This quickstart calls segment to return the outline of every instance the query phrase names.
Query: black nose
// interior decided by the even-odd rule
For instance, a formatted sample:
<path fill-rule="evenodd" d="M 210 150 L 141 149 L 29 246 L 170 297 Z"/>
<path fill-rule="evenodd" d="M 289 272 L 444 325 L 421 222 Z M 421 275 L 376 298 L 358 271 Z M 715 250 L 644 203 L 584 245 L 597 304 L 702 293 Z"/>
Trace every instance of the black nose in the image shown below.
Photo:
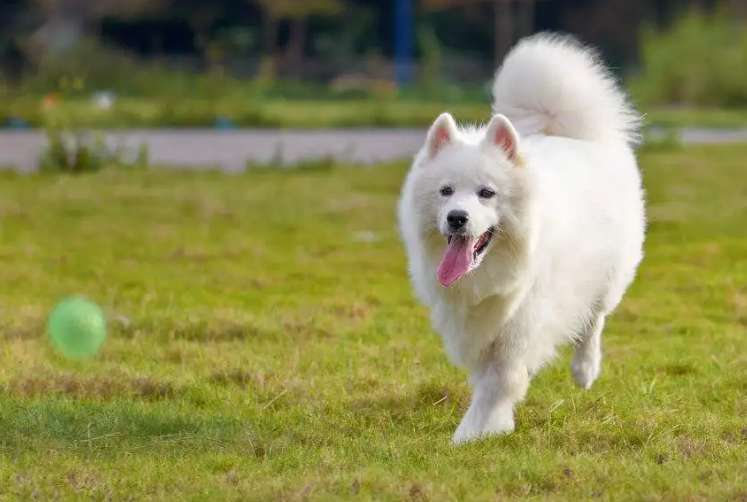
<path fill-rule="evenodd" d="M 447 217 L 447 221 L 451 230 L 460 230 L 464 227 L 467 222 L 469 218 L 468 213 L 463 210 L 453 210 L 448 213 Z"/>

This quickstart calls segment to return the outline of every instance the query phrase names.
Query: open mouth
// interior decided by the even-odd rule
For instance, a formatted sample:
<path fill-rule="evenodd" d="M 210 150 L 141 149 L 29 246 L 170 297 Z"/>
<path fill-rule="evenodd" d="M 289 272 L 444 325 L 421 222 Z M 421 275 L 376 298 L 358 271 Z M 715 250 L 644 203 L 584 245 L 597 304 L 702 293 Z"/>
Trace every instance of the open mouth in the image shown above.
<path fill-rule="evenodd" d="M 476 239 L 471 237 L 453 234 L 448 236 L 447 241 L 447 247 L 438 267 L 437 274 L 439 281 L 443 286 L 448 287 L 469 272 L 479 266 L 490 243 L 495 233 L 495 228 L 491 227 Z"/>

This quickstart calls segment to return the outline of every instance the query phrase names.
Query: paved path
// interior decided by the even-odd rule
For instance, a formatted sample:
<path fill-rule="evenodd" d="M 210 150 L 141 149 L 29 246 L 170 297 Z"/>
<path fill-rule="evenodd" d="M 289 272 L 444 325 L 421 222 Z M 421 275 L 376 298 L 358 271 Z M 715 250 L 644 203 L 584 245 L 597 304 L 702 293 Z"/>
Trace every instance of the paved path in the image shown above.
<path fill-rule="evenodd" d="M 105 133 L 107 144 L 134 152 L 143 144 L 147 145 L 150 162 L 154 164 L 197 168 L 216 167 L 229 171 L 239 171 L 245 169 L 247 162 L 262 163 L 294 164 L 301 161 L 317 158 L 328 158 L 355 163 L 368 164 L 411 157 L 421 145 L 425 135 L 425 130 L 415 129 L 290 130 L 240 130 L 218 131 L 210 129 L 189 129 L 185 130 L 131 130 Z M 0 131 L 0 166 L 17 168 L 26 171 L 34 169 L 46 142 L 45 134 L 39 131 Z"/>
<path fill-rule="evenodd" d="M 293 164 L 305 160 L 325 157 L 346 162 L 365 164 L 411 158 L 421 145 L 426 131 L 422 129 L 336 129 L 314 130 L 228 130 L 200 129 L 158 130 L 129 130 L 104 133 L 108 143 L 134 153 L 143 144 L 147 145 L 151 164 L 198 168 L 215 167 L 228 171 L 242 171 L 248 162 L 263 163 Z M 25 171 L 34 170 L 46 142 L 44 133 L 36 130 L 18 131 L 0 131 L 0 167 L 11 167 Z M 747 142 L 747 129 L 723 130 L 688 128 L 679 131 L 682 142 L 690 144 L 736 142 Z"/>

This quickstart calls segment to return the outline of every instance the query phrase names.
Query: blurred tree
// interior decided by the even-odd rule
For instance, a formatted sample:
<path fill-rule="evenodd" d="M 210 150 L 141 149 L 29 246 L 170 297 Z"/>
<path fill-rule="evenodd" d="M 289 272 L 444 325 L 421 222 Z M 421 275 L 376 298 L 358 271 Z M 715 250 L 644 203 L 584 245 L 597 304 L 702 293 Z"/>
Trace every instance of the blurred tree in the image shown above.
<path fill-rule="evenodd" d="M 276 72 L 329 80 L 345 72 L 389 74 L 394 48 L 394 1 L 368 0 L 0 0 L 0 66 L 6 75 L 19 74 L 48 53 L 69 47 L 82 37 L 124 47 L 146 57 L 156 54 L 167 57 L 174 64 L 200 68 L 204 62 L 247 75 L 256 75 L 256 62 L 261 58 L 265 61 L 266 75 L 274 76 Z M 459 80 L 485 79 L 492 70 L 491 58 L 500 59 L 509 46 L 520 37 L 540 29 L 576 33 L 581 39 L 600 47 L 616 66 L 626 67 L 635 62 L 641 24 L 648 23 L 658 28 L 667 28 L 683 11 L 694 7 L 711 11 L 728 6 L 740 20 L 747 16 L 747 0 L 411 0 L 417 7 L 415 31 L 419 33 L 424 26 L 431 32 L 418 38 L 414 55 L 436 75 L 441 64 L 450 66 L 445 78 Z M 242 41 L 233 37 L 241 31 Z"/>
<path fill-rule="evenodd" d="M 197 51 L 207 62 L 211 68 L 220 59 L 220 55 L 211 50 L 211 41 L 212 35 L 211 31 L 214 25 L 224 12 L 226 7 L 223 3 L 217 1 L 195 0 L 168 0 L 168 12 L 170 16 L 176 17 L 184 20 L 189 26 L 192 31 L 193 39 L 193 44 Z M 136 0 L 139 2 L 149 0 Z"/>
<path fill-rule="evenodd" d="M 494 27 L 494 47 L 493 54 L 496 64 L 500 63 L 506 53 L 517 39 L 534 31 L 534 14 L 536 2 L 541 0 L 424 0 L 425 9 L 436 10 L 482 4 L 492 4 L 494 15 L 493 21 Z"/>
<path fill-rule="evenodd" d="M 747 17 L 747 3 L 743 0 L 728 0 L 727 5 L 731 12 L 741 18 Z"/>
<path fill-rule="evenodd" d="M 308 18 L 312 16 L 333 16 L 341 12 L 344 6 L 342 0 L 256 0 L 262 8 L 264 21 L 264 49 L 262 69 L 262 76 L 267 79 L 274 78 L 277 67 L 277 46 L 278 22 L 287 19 L 290 23 L 289 39 L 287 45 L 285 59 L 290 67 L 300 68 L 303 62 Z"/>
<path fill-rule="evenodd" d="M 605 52 L 605 61 L 614 68 L 620 68 L 622 61 L 633 61 L 638 55 L 639 29 L 631 30 L 630 27 L 640 27 L 646 18 L 650 19 L 653 14 L 645 9 L 652 7 L 643 2 L 631 2 L 627 0 L 601 0 L 590 6 L 578 6 L 566 9 L 561 15 L 561 22 L 569 32 L 573 33 L 582 40 L 594 42 Z"/>
<path fill-rule="evenodd" d="M 0 4 L 0 79 L 16 80 L 20 77 L 26 61 L 20 49 L 19 39 L 28 28 L 28 6 L 26 0 L 3 0 Z"/>
<path fill-rule="evenodd" d="M 97 23 L 104 17 L 114 15 L 123 16 L 132 15 L 157 8 L 162 4 L 160 0 L 32 0 L 34 4 L 43 17 L 43 25 L 34 32 L 30 40 L 32 53 L 43 54 L 59 52 L 70 48 L 76 44 L 81 37 L 88 32 L 96 32 Z"/>

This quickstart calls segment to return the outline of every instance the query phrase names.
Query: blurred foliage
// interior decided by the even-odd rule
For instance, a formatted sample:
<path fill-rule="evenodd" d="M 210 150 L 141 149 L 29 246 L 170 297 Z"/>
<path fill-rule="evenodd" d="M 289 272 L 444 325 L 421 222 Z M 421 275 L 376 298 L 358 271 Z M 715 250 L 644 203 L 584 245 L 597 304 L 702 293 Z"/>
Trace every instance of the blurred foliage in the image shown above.
<path fill-rule="evenodd" d="M 442 52 L 440 43 L 434 28 L 426 24 L 418 30 L 418 42 L 421 49 L 421 70 L 420 81 L 423 86 L 428 87 L 432 87 L 435 83 L 444 81 L 440 74 L 442 64 Z"/>
<path fill-rule="evenodd" d="M 192 72 L 171 69 L 154 61 L 144 62 L 123 51 L 101 45 L 93 39 L 86 39 L 71 50 L 59 55 L 50 54 L 40 61 L 38 70 L 15 85 L 0 85 L 0 126 L 21 127 L 25 126 L 46 127 L 52 114 L 64 116 L 69 127 L 97 127 L 219 126 L 290 127 L 397 126 L 421 126 L 429 123 L 444 109 L 450 109 L 466 122 L 484 120 L 488 110 L 489 89 L 481 84 L 456 84 L 437 79 L 436 64 L 429 65 L 434 77 L 422 79 L 418 85 L 397 90 L 388 80 L 355 75 L 335 79 L 327 85 L 318 81 L 239 79 L 223 71 Z M 103 93 L 111 97 L 103 107 L 97 97 Z M 433 59 L 438 59 L 436 44 Z"/>
<path fill-rule="evenodd" d="M 95 2 L 80 0 L 6 0 L 0 3 L 0 70 L 13 75 L 35 73 L 47 53 L 70 49 L 78 40 L 93 37 L 104 43 L 124 48 L 145 59 L 167 60 L 190 67 L 192 71 L 220 67 L 239 75 L 256 77 L 271 62 L 270 78 L 294 77 L 326 82 L 340 75 L 365 71 L 378 78 L 390 77 L 394 42 L 392 21 L 395 15 L 395 3 L 372 0 L 168 0 L 104 0 Z M 441 46 L 443 74 L 454 80 L 474 81 L 488 78 L 493 69 L 495 46 L 494 36 L 496 15 L 502 12 L 513 19 L 512 40 L 541 29 L 568 31 L 601 48 L 614 64 L 626 66 L 635 60 L 639 27 L 645 18 L 660 26 L 666 24 L 670 16 L 696 0 L 570 0 L 563 2 L 524 0 L 513 5 L 485 0 L 426 0 L 414 2 L 416 33 L 424 26 L 432 31 L 432 36 L 418 37 L 414 57 L 426 64 L 435 40 Z M 375 54 L 385 63 L 373 71 L 360 63 Z"/>
<path fill-rule="evenodd" d="M 101 109 L 88 99 L 63 100 L 54 107 L 66 113 L 69 123 L 79 127 L 102 128 L 135 127 L 291 127 L 310 128 L 317 127 L 422 126 L 430 124 L 444 109 L 451 111 L 462 122 L 484 122 L 488 117 L 490 109 L 487 100 L 481 103 L 409 100 L 407 98 L 378 100 L 369 98 L 337 100 L 275 99 L 241 99 L 235 98 L 215 100 L 198 98 L 184 99 L 176 98 L 121 98 L 109 109 Z M 19 121 L 29 126 L 44 127 L 48 113 L 37 99 L 18 99 L 10 101 L 0 101 L 0 123 L 11 125 Z"/>
<path fill-rule="evenodd" d="M 488 95 L 487 89 L 480 84 L 457 84 L 437 78 L 429 79 L 426 85 L 397 90 L 383 85 L 386 79 L 354 74 L 334 79 L 328 83 L 312 80 L 288 79 L 266 82 L 261 79 L 239 78 L 217 68 L 212 71 L 194 71 L 169 67 L 166 61 L 139 59 L 126 51 L 101 44 L 93 38 L 87 38 L 62 54 L 48 54 L 40 59 L 37 69 L 12 86 L 0 80 L 0 97 L 43 96 L 51 92 L 67 98 L 81 98 L 102 90 L 112 91 L 123 97 L 141 97 L 171 99 L 234 99 L 238 100 L 267 99 L 315 99 L 328 100 L 397 97 L 458 101 L 471 101 L 485 99 Z M 435 60 L 428 74 L 436 77 L 439 54 L 438 42 L 432 32 L 425 32 L 430 60 Z"/>
<path fill-rule="evenodd" d="M 106 89 L 125 95 L 134 95 L 184 97 L 198 95 L 205 98 L 214 98 L 225 94 L 238 87 L 236 80 L 218 72 L 197 73 L 167 69 L 157 61 L 146 62 L 137 59 L 125 51 L 101 45 L 96 40 L 88 38 L 83 40 L 72 48 L 60 54 L 49 53 L 41 59 L 35 72 L 28 75 L 16 88 L 19 94 L 43 95 L 52 92 L 71 97 L 87 95 L 96 90 Z"/>
<path fill-rule="evenodd" d="M 73 132 L 50 127 L 47 131 L 48 146 L 41 156 L 40 165 L 41 172 L 61 172 L 75 174 L 98 171 L 106 164 L 108 156 L 106 146 L 100 136 L 93 136 L 89 133 L 80 131 Z"/>
<path fill-rule="evenodd" d="M 78 129 L 61 129 L 52 127 L 46 130 L 48 144 L 41 156 L 39 164 L 41 172 L 79 174 L 98 171 L 106 167 L 129 168 L 146 168 L 149 164 L 148 146 L 142 145 L 133 150 L 122 146 L 118 147 L 112 147 L 106 143 L 102 134 Z"/>
<path fill-rule="evenodd" d="M 82 0 L 33 0 L 32 3 L 45 12 L 53 16 L 65 14 L 69 16 L 71 11 L 84 18 L 98 18 L 109 15 L 134 15 L 145 11 L 154 10 L 162 6 L 163 2 L 156 0 L 98 0 L 94 1 Z"/>
<path fill-rule="evenodd" d="M 67 113 L 71 124 L 78 128 L 213 127 L 224 129 L 236 127 L 296 128 L 371 127 L 424 127 L 430 125 L 436 116 L 445 110 L 450 111 L 460 123 L 482 123 L 489 118 L 490 108 L 487 98 L 480 100 L 455 101 L 414 99 L 405 93 L 404 97 L 378 100 L 370 98 L 326 100 L 300 99 L 287 99 L 231 100 L 128 98 L 119 99 L 110 110 L 101 109 L 88 99 L 65 100 L 57 105 Z M 646 124 L 666 128 L 690 126 L 730 128 L 747 126 L 747 110 L 743 108 L 730 109 L 644 106 Z M 18 129 L 29 127 L 45 127 L 47 112 L 36 98 L 7 100 L 0 98 L 0 126 Z"/>
<path fill-rule="evenodd" d="M 417 78 L 411 86 L 399 88 L 392 82 L 389 34 L 381 31 L 382 18 L 391 15 L 391 6 L 340 0 L 316 0 L 308 2 L 242 0 L 233 4 L 161 0 L 150 5 L 140 1 L 123 10 L 111 1 L 85 7 L 81 15 L 87 19 L 78 42 L 62 51 L 38 51 L 25 70 L 0 76 L 0 127 L 45 126 L 50 108 L 64 113 L 74 127 L 157 127 L 162 126 L 281 127 L 425 126 L 442 110 L 450 110 L 466 123 L 484 120 L 490 99 L 488 80 L 494 64 L 484 61 L 492 49 L 491 24 L 484 21 L 492 11 L 484 2 L 448 0 L 449 8 L 424 8 L 417 13 Z M 643 107 L 677 104 L 677 109 L 657 109 L 647 120 L 665 126 L 693 123 L 723 126 L 747 124 L 747 112 L 742 110 L 701 112 L 698 108 L 747 107 L 747 23 L 738 10 L 693 11 L 671 22 L 669 16 L 681 11 L 688 1 L 680 0 L 667 9 L 632 1 L 629 16 L 652 21 L 642 34 L 642 71 L 630 80 L 634 97 Z M 16 34 L 31 28 L 20 21 L 25 5 L 33 5 L 53 19 L 60 9 L 80 0 L 13 0 L 19 7 L 0 6 L 0 26 L 16 26 Z M 562 11 L 583 19 L 584 7 L 538 1 L 536 27 L 544 27 Z M 191 41 L 177 49 L 157 37 L 142 46 L 131 45 L 132 40 L 149 40 L 165 20 L 184 23 L 177 36 Z M 596 7 L 588 12 L 598 26 L 607 26 L 614 10 Z M 639 22 L 626 18 L 625 24 L 631 26 L 630 38 L 620 39 L 618 45 L 635 49 Z M 105 93 L 113 96 L 111 106 L 98 106 L 95 95 Z M 616 67 L 615 51 L 601 43 L 607 62 Z M 162 20 L 148 28 L 144 13 Z M 572 30 L 590 42 L 596 39 L 576 27 Z M 470 40 L 470 46 L 456 46 L 454 39 Z M 29 49 L 16 35 L 17 48 Z M 441 0 L 434 0 L 429 7 L 443 7 Z M 104 26 L 118 26 L 106 36 Z M 0 46 L 10 39 L 0 32 Z M 237 19 L 226 19 L 230 12 L 237 12 Z M 167 51 L 186 50 L 178 56 Z"/>
<path fill-rule="evenodd" d="M 47 145 L 41 156 L 39 165 L 42 172 L 59 172 L 73 174 L 79 174 L 98 171 L 105 167 L 122 167 L 126 168 L 147 167 L 149 161 L 147 148 L 144 144 L 134 150 L 124 145 L 108 145 L 102 134 L 83 129 L 75 122 L 73 117 L 60 108 L 46 113 L 44 117 L 47 140 Z"/>
<path fill-rule="evenodd" d="M 257 0 L 257 3 L 261 5 L 262 9 L 274 18 L 302 18 L 314 15 L 332 15 L 337 14 L 343 10 L 343 2 L 339 0 L 306 0 L 302 1 L 294 0 Z"/>
<path fill-rule="evenodd" d="M 747 106 L 747 25 L 747 20 L 729 15 L 726 11 L 708 14 L 693 10 L 675 22 L 670 29 L 660 32 L 651 27 L 644 30 L 642 40 L 642 56 L 643 72 L 631 80 L 631 89 L 635 97 L 643 103 L 656 104 L 678 104 L 724 106 Z"/>

